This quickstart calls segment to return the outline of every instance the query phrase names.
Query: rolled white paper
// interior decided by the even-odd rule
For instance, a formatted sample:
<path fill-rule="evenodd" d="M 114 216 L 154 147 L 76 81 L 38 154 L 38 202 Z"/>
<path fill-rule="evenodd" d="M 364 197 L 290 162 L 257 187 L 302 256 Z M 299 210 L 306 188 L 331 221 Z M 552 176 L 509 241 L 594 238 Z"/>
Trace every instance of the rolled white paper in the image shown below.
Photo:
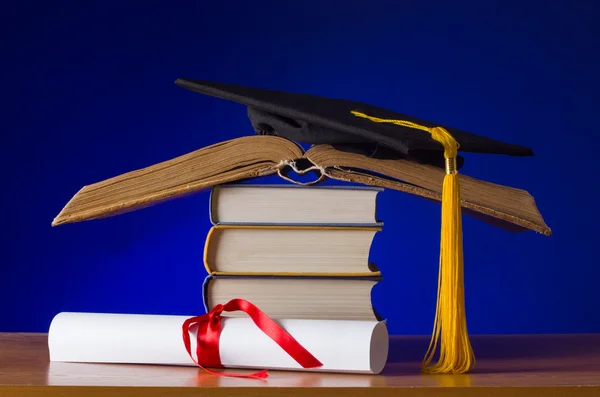
<path fill-rule="evenodd" d="M 309 320 L 283 319 L 276 322 L 322 363 L 323 367 L 304 369 L 275 342 L 258 328 L 250 318 L 224 318 L 219 345 L 220 356 L 223 367 L 238 368 L 294 370 L 379 374 L 387 361 L 389 341 L 386 323 L 371 321 Z M 48 340 L 51 361 L 70 362 L 147 364 L 195 366 L 184 346 L 182 338 L 182 324 L 188 317 L 182 316 L 81 313 L 63 312 L 55 316 L 50 326 Z M 191 330 L 191 338 L 194 343 L 196 328 Z M 191 348 L 195 356 L 195 344 Z"/>

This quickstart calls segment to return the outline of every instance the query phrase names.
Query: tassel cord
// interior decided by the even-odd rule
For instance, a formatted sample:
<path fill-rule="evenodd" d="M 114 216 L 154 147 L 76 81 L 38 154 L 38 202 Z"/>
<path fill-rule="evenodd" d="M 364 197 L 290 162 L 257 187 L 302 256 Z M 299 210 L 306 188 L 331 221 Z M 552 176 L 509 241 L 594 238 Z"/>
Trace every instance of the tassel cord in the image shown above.
<path fill-rule="evenodd" d="M 468 334 L 466 316 L 464 286 L 464 270 L 462 220 L 459 179 L 456 164 L 456 160 L 459 144 L 446 129 L 439 127 L 428 127 L 405 120 L 383 119 L 367 115 L 353 110 L 352 115 L 378 123 L 391 123 L 399 126 L 421 130 L 430 133 L 432 138 L 443 146 L 446 163 L 446 174 L 444 178 L 442 190 L 442 212 L 439 265 L 437 298 L 435 319 L 430 343 L 422 363 L 422 371 L 426 373 L 442 374 L 453 373 L 465 373 L 471 370 L 475 364 L 475 358 Z M 435 355 L 439 349 L 439 355 L 437 363 L 431 364 Z"/>

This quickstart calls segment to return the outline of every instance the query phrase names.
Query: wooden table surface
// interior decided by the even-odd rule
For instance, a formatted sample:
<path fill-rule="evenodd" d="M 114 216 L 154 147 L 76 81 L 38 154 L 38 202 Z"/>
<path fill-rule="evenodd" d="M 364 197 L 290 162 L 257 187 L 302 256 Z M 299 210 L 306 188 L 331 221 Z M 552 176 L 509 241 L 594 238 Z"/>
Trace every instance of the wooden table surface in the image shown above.
<path fill-rule="evenodd" d="M 382 374 L 377 376 L 270 371 L 270 377 L 266 380 L 243 379 L 213 376 L 193 367 L 107 364 L 84 364 L 49 362 L 46 334 L 0 333 L 0 396 L 146 396 L 281 396 L 286 395 L 317 396 L 333 395 L 412 396 L 600 396 L 600 335 L 588 335 L 472 336 L 472 342 L 478 360 L 476 368 L 472 373 L 463 375 L 420 375 L 420 361 L 428 343 L 429 337 L 392 337 L 388 363 Z"/>

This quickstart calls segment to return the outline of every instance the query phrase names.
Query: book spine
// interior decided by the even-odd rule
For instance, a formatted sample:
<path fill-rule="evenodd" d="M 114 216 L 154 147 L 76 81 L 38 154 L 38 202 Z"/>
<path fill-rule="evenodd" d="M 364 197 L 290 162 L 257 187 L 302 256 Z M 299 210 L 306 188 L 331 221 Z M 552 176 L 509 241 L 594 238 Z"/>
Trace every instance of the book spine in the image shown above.
<path fill-rule="evenodd" d="M 381 226 L 379 227 L 383 227 L 383 222 L 379 217 L 379 208 L 380 210 L 379 204 L 380 204 L 377 196 L 379 196 L 379 193 L 384 189 L 380 189 L 382 190 L 379 190 L 376 196 L 375 205 L 375 210 L 374 219 L 375 219 L 377 224 Z"/>
<path fill-rule="evenodd" d="M 202 289 L 202 301 L 205 311 L 207 314 L 210 310 L 208 306 L 208 290 L 209 284 L 213 277 L 213 276 L 209 274 L 204 280 L 203 282 Z"/>
<path fill-rule="evenodd" d="M 209 199 L 209 219 L 211 223 L 213 226 L 217 224 L 214 218 L 214 206 L 216 203 L 217 198 L 215 197 L 218 195 L 217 191 L 218 187 L 214 187 L 210 190 Z"/>
<path fill-rule="evenodd" d="M 220 227 L 218 226 L 213 226 L 209 231 L 205 240 L 205 243 L 203 255 L 203 261 L 205 269 L 209 275 L 213 273 L 213 272 L 210 267 L 209 262 L 208 256 L 210 244 L 211 244 L 211 238 L 213 235 L 214 231 L 218 229 Z"/>

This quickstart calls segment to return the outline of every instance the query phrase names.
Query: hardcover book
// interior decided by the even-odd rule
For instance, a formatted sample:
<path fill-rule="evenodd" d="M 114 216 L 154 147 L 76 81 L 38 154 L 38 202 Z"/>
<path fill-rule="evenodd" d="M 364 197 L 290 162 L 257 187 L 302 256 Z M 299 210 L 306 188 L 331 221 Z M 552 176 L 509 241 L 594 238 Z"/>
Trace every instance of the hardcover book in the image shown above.
<path fill-rule="evenodd" d="M 209 275 L 205 279 L 203 286 L 203 302 L 207 313 L 217 304 L 236 298 L 241 298 L 252 302 L 261 308 L 261 310 L 274 319 L 341 320 L 370 321 L 383 321 L 384 317 L 379 314 L 373 305 L 371 295 L 373 288 L 381 281 L 382 277 L 312 277 L 299 275 L 294 276 L 216 276 Z M 226 313 L 225 316 L 238 317 L 243 317 L 244 313 Z"/>
<path fill-rule="evenodd" d="M 441 203 L 442 186 L 445 174 L 444 170 L 436 166 L 402 159 L 381 159 L 339 150 L 328 144 L 314 145 L 305 152 L 300 145 L 281 137 L 256 135 L 242 137 L 218 143 L 166 161 L 83 187 L 66 205 L 53 221 L 53 226 L 121 214 L 201 191 L 218 185 L 275 174 L 292 181 L 287 172 L 293 171 L 300 174 L 316 173 L 315 183 L 326 178 L 401 191 Z M 480 180 L 461 174 L 461 204 L 464 213 L 514 232 L 533 230 L 546 235 L 551 235 L 551 230 L 544 221 L 532 197 L 527 191 Z"/>
<path fill-rule="evenodd" d="M 210 199 L 210 220 L 213 225 L 243 224 L 248 225 L 310 225 L 366 226 L 380 227 L 384 224 L 377 218 L 377 197 L 384 189 L 376 187 L 362 186 L 306 186 L 291 184 L 278 184 L 274 185 L 233 183 L 212 187 Z"/>
<path fill-rule="evenodd" d="M 380 274 L 375 264 L 369 261 L 370 249 L 376 234 L 382 230 L 378 227 L 320 226 L 287 226 L 283 225 L 263 226 L 233 225 L 218 225 L 211 228 L 205 241 L 204 262 L 207 273 L 214 275 L 299 275 L 324 276 L 376 276 Z"/>

